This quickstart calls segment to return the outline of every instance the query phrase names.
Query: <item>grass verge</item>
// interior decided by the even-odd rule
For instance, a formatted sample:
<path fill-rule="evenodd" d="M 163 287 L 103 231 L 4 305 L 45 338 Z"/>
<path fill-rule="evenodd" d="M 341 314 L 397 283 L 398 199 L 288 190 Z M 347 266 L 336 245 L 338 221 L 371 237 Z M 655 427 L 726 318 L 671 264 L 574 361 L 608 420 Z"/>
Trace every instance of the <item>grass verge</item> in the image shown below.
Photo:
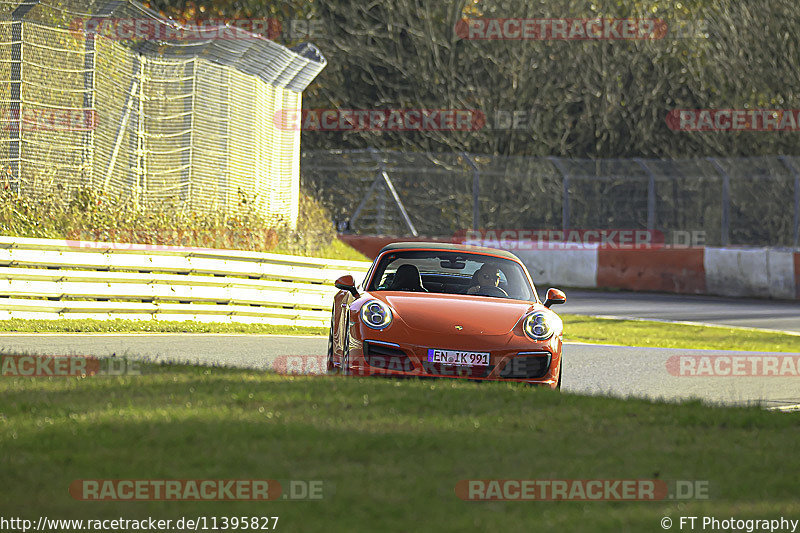
<path fill-rule="evenodd" d="M 649 347 L 755 351 L 800 353 L 800 336 L 779 333 L 731 328 L 720 326 L 701 326 L 640 320 L 622 320 L 565 314 L 561 315 L 565 326 L 565 341 Z"/>
<path fill-rule="evenodd" d="M 0 378 L 0 452 L 4 458 L 0 508 L 1 516 L 112 519 L 146 517 L 173 519 L 183 516 L 279 516 L 281 531 L 512 531 L 551 530 L 584 531 L 660 531 L 661 517 L 708 516 L 763 519 L 800 516 L 796 476 L 800 463 L 796 448 L 800 416 L 747 408 L 714 408 L 695 403 L 675 404 L 578 396 L 507 384 L 322 377 L 290 377 L 258 372 L 183 366 L 146 367 L 143 375 L 112 378 Z M 324 485 L 322 502 L 84 502 L 71 499 L 66 487 L 75 479 L 210 479 L 322 480 Z M 708 481 L 711 500 L 644 502 L 463 502 L 454 495 L 456 482 L 466 479 L 651 479 Z"/>
<path fill-rule="evenodd" d="M 608 319 L 566 314 L 562 316 L 566 328 L 565 341 L 632 346 L 701 349 L 783 352 L 800 353 L 800 336 L 777 333 L 711 326 L 699 326 L 648 321 Z M 191 322 L 116 320 L 103 321 L 86 319 L 36 320 L 0 320 L 0 332 L 40 332 L 63 333 L 79 332 L 116 333 L 217 333 L 327 335 L 327 328 L 284 326 L 275 326 L 260 324 L 232 324 Z"/>

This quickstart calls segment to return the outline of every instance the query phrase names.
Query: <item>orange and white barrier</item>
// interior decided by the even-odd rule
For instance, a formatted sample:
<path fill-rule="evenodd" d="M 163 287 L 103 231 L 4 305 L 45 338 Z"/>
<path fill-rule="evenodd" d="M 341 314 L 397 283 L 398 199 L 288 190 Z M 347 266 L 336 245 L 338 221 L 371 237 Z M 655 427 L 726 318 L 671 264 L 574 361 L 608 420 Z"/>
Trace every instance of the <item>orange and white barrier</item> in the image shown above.
<path fill-rule="evenodd" d="M 511 242 L 503 242 L 500 247 L 517 255 L 527 267 L 537 285 L 550 285 L 580 288 L 612 288 L 625 290 L 782 299 L 800 299 L 800 252 L 768 248 L 666 247 L 651 249 L 625 249 L 596 246 L 552 246 L 545 249 L 526 249 Z M 407 240 L 422 241 L 438 241 L 430 238 L 407 239 L 402 237 L 342 235 L 340 239 L 373 259 L 382 247 L 390 243 Z M 453 242 L 442 238 L 440 242 Z"/>

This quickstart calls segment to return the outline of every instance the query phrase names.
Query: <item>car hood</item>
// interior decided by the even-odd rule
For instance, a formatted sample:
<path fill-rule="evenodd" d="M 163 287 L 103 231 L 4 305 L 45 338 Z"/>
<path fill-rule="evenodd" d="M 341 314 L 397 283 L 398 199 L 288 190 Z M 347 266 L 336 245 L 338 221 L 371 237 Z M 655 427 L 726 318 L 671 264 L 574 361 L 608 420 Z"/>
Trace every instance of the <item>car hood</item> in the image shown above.
<path fill-rule="evenodd" d="M 452 332 L 457 325 L 462 327 L 465 334 L 501 335 L 509 333 L 523 315 L 535 308 L 541 306 L 530 302 L 482 296 L 377 291 L 369 294 L 387 303 L 410 329 L 428 332 Z"/>

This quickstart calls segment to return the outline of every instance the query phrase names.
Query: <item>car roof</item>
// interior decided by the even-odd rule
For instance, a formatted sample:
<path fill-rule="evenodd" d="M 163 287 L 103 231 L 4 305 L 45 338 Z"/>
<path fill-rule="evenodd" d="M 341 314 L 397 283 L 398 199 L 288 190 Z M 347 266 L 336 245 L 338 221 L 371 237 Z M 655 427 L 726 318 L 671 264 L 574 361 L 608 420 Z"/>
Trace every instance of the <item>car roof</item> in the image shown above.
<path fill-rule="evenodd" d="M 418 241 L 414 242 L 397 242 L 387 245 L 380 250 L 379 255 L 388 250 L 409 249 L 427 249 L 447 251 L 461 251 L 475 253 L 484 253 L 506 258 L 519 262 L 519 258 L 508 251 L 485 247 L 450 243 L 430 242 L 423 242 Z"/>

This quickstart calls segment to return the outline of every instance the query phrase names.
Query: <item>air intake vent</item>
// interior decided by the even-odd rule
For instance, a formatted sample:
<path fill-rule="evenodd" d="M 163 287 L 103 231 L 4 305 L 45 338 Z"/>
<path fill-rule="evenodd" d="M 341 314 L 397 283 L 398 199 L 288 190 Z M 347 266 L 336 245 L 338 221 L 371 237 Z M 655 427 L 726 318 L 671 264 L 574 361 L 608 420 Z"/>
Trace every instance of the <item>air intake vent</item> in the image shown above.
<path fill-rule="evenodd" d="M 368 365 L 375 368 L 400 371 L 409 372 L 414 371 L 414 365 L 404 351 L 397 347 L 392 345 L 370 341 L 364 341 L 364 356 Z"/>
<path fill-rule="evenodd" d="M 511 358 L 499 372 L 499 377 L 509 379 L 535 379 L 543 377 L 550 368 L 551 356 L 550 352 L 521 352 L 515 357 Z"/>

